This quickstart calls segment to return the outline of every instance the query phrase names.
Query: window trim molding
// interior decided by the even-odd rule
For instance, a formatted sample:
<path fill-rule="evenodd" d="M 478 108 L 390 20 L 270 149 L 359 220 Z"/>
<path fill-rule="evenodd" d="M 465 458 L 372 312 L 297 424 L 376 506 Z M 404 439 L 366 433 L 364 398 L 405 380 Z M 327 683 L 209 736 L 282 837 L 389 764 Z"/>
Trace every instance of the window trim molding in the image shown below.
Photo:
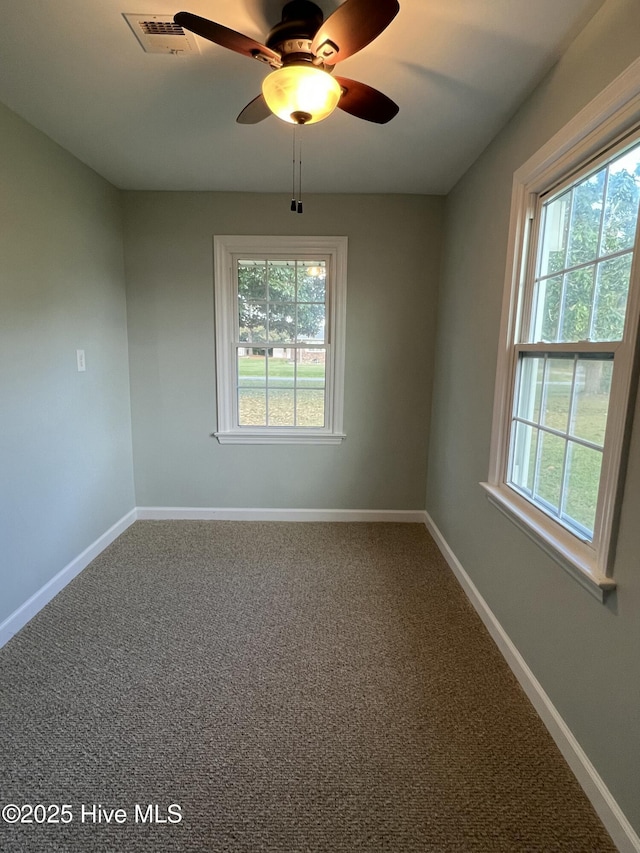
<path fill-rule="evenodd" d="M 216 369 L 217 430 L 213 434 L 221 444 L 339 444 L 347 437 L 343 430 L 344 407 L 344 383 L 346 336 L 346 283 L 348 238 L 344 236 L 308 236 L 215 235 L 213 239 L 214 251 L 214 290 Z M 327 402 L 326 426 L 322 428 L 308 428 L 240 427 L 235 425 L 233 417 L 234 408 L 233 403 L 234 386 L 232 380 L 233 367 L 231 360 L 233 341 L 231 318 L 236 317 L 233 257 L 240 253 L 269 257 L 275 254 L 318 255 L 327 258 L 332 283 L 328 294 L 328 315 L 329 319 L 327 341 L 330 349 Z"/>
<path fill-rule="evenodd" d="M 615 550 L 615 531 L 624 477 L 624 465 L 637 372 L 633 364 L 640 316 L 640 285 L 631 288 L 622 356 L 625 382 L 618 390 L 618 399 L 624 397 L 630 404 L 622 412 L 612 396 L 606 443 L 616 449 L 601 473 L 606 479 L 602 494 L 608 502 L 602 515 L 606 522 L 599 531 L 598 548 L 582 542 L 562 528 L 506 484 L 510 419 L 513 402 L 515 360 L 513 349 L 521 319 L 527 269 L 532 259 L 527 250 L 531 239 L 530 228 L 540 194 L 547 191 L 640 126 L 640 62 L 638 58 L 514 173 L 495 387 L 488 481 L 481 483 L 491 503 L 503 512 L 587 589 L 601 601 L 616 585 L 611 575 Z M 631 281 L 640 277 L 640 257 L 635 253 Z"/>

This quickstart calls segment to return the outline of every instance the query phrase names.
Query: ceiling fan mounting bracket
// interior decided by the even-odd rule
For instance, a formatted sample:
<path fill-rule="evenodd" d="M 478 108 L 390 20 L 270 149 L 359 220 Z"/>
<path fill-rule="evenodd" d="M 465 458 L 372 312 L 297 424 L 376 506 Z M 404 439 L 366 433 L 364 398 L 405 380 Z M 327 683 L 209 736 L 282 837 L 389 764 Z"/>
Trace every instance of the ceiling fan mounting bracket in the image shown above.
<path fill-rule="evenodd" d="M 283 46 L 296 41 L 307 41 L 310 45 L 314 37 L 324 20 L 322 10 L 310 0 L 292 0 L 283 7 L 282 20 L 271 29 L 265 43 L 272 50 L 283 52 Z"/>

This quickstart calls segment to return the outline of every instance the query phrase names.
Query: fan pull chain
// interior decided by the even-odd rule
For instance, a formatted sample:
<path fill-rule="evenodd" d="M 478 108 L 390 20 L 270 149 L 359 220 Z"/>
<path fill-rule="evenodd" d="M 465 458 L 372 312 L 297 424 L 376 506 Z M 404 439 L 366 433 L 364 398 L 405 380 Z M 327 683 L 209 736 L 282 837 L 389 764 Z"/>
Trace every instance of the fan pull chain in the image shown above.
<path fill-rule="evenodd" d="M 293 142 L 292 159 L 292 193 L 291 206 L 290 208 L 291 212 L 296 212 L 297 208 L 296 201 L 295 179 L 296 175 L 296 131 L 297 127 L 294 123 L 292 137 Z"/>
<path fill-rule="evenodd" d="M 299 182 L 298 191 L 297 214 L 303 214 L 302 191 L 302 140 L 300 137 L 299 146 Z"/>
<path fill-rule="evenodd" d="M 297 135 L 298 125 L 294 123 L 293 130 L 292 167 L 292 196 L 290 208 L 291 212 L 303 213 L 302 192 L 302 145 L 301 138 L 299 141 Z M 297 166 L 298 188 L 296 193 L 296 164 Z"/>

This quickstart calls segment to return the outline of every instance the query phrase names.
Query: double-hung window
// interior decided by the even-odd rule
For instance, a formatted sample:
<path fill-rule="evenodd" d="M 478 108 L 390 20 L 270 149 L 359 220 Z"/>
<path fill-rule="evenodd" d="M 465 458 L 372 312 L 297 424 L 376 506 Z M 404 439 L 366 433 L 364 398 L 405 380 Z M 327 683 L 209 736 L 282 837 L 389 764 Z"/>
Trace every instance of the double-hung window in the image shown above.
<path fill-rule="evenodd" d="M 346 237 L 285 237 L 217 236 L 214 240 L 218 427 L 216 435 L 220 443 L 339 443 L 344 437 L 342 429 L 346 291 Z"/>
<path fill-rule="evenodd" d="M 640 297 L 640 271 L 638 215 L 640 198 L 640 129 L 601 143 L 595 132 L 573 152 L 554 165 L 548 149 L 535 165 L 516 174 L 512 212 L 511 247 L 496 390 L 490 478 L 485 486 L 492 500 L 590 590 L 600 597 L 615 585 L 611 575 L 617 504 L 621 487 L 625 441 L 633 396 L 634 366 Z"/>

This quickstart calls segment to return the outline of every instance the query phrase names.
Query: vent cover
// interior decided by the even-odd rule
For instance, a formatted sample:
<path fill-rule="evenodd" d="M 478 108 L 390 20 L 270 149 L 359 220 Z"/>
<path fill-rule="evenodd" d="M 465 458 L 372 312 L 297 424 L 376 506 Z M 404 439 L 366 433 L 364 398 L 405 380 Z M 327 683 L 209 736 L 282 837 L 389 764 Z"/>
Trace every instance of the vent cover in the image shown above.
<path fill-rule="evenodd" d="M 182 55 L 200 52 L 194 35 L 175 23 L 172 16 L 162 16 L 150 14 L 123 14 L 125 19 L 145 52 L 152 53 L 164 53 L 176 55 Z"/>

